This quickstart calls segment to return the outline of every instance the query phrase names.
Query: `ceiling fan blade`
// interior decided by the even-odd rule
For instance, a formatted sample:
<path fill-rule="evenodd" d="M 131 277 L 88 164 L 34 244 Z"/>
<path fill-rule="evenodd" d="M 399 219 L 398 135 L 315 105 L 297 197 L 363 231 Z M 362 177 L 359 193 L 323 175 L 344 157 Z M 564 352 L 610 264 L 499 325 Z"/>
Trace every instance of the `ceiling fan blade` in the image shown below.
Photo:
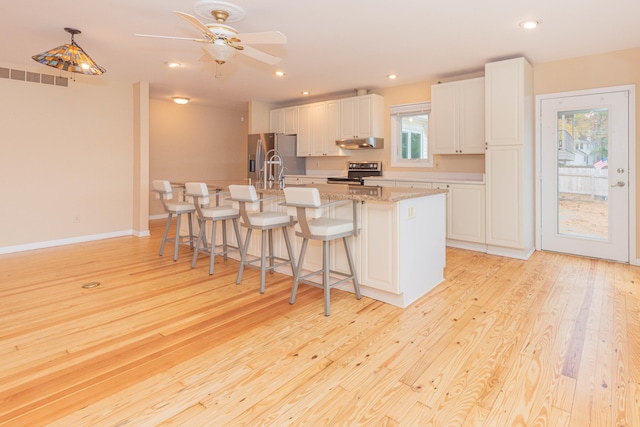
<path fill-rule="evenodd" d="M 203 39 L 193 38 L 183 37 L 169 36 L 155 35 L 139 34 L 135 34 L 135 36 L 142 37 L 158 38 L 169 39 L 186 40 L 200 42 L 210 42 L 209 40 Z"/>
<path fill-rule="evenodd" d="M 190 15 L 183 12 L 178 11 L 174 11 L 174 13 L 193 25 L 207 37 L 210 37 L 212 40 L 216 38 L 215 34 L 210 31 L 210 29 L 196 18 Z"/>
<path fill-rule="evenodd" d="M 285 44 L 287 40 L 286 36 L 282 33 L 278 31 L 270 31 L 268 32 L 240 33 L 233 37 L 240 39 L 243 44 Z"/>
<path fill-rule="evenodd" d="M 237 51 L 240 53 L 255 59 L 266 63 L 271 65 L 275 65 L 281 61 L 281 58 L 274 56 L 262 51 L 249 46 L 244 46 L 244 49 Z"/>

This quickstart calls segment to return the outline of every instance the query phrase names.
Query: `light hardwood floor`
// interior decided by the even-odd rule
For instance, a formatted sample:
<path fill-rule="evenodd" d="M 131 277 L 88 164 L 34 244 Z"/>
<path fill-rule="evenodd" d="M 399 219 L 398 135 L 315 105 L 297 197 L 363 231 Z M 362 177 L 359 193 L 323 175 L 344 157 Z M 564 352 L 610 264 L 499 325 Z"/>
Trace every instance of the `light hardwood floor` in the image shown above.
<path fill-rule="evenodd" d="M 181 248 L 179 261 L 173 263 L 170 246 L 162 258 L 157 254 L 163 221 L 154 221 L 151 238 L 128 237 L 0 256 L 0 424 L 15 426 L 68 426 L 177 425 L 200 426 L 260 425 L 421 426 L 640 426 L 640 269 L 628 265 L 551 253 L 535 253 L 528 262 L 448 248 L 446 281 L 405 310 L 363 297 L 359 302 L 351 293 L 332 290 L 332 316 L 324 317 L 321 290 L 302 285 L 295 306 L 288 303 L 291 277 L 279 274 L 268 276 L 266 294 L 259 294 L 259 271 L 246 270 L 242 285 L 234 285 L 238 262 L 216 259 L 216 273 L 211 279 L 205 257 L 191 270 L 189 248 Z M 83 289 L 82 283 L 100 281 L 97 288 Z"/>

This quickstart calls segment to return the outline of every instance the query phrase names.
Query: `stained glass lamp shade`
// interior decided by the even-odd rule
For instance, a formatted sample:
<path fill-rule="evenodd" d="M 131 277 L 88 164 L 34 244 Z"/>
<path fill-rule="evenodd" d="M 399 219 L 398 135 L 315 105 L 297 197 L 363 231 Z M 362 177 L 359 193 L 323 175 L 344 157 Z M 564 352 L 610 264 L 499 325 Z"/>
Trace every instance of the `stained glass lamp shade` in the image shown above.
<path fill-rule="evenodd" d="M 96 64 L 91 58 L 74 40 L 74 34 L 81 34 L 80 30 L 69 28 L 63 29 L 71 34 L 71 43 L 60 46 L 32 57 L 35 61 L 61 70 L 90 75 L 100 75 L 106 72 L 106 69 Z"/>

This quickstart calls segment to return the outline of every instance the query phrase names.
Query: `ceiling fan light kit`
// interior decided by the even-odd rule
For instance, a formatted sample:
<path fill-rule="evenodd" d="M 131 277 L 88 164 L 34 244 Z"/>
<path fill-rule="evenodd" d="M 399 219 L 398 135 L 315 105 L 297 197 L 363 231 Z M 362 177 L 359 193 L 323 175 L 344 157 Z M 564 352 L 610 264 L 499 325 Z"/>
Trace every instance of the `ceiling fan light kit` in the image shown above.
<path fill-rule="evenodd" d="M 202 38 L 191 38 L 140 34 L 136 36 L 189 40 L 204 44 L 204 50 L 209 56 L 205 56 L 205 60 L 213 60 L 219 65 L 224 64 L 238 52 L 257 60 L 273 65 L 279 62 L 281 59 L 249 45 L 254 44 L 285 44 L 287 40 L 283 34 L 277 31 L 246 33 L 240 33 L 226 23 L 235 22 L 244 19 L 245 11 L 240 7 L 230 3 L 221 1 L 202 0 L 195 4 L 196 14 L 205 19 L 215 19 L 213 23 L 205 24 L 192 15 L 178 11 L 173 11 L 176 15 L 188 22 L 200 32 Z"/>
<path fill-rule="evenodd" d="M 74 36 L 82 32 L 74 28 L 67 28 L 63 29 L 71 35 L 71 43 L 63 45 L 39 54 L 31 56 L 35 61 L 45 65 L 50 66 L 65 71 L 89 75 L 100 75 L 106 72 L 106 69 L 96 64 L 91 58 L 74 40 Z"/>
<path fill-rule="evenodd" d="M 217 40 L 212 44 L 203 46 L 203 49 L 214 59 L 217 64 L 222 65 L 228 60 L 235 56 L 237 50 L 221 41 Z"/>

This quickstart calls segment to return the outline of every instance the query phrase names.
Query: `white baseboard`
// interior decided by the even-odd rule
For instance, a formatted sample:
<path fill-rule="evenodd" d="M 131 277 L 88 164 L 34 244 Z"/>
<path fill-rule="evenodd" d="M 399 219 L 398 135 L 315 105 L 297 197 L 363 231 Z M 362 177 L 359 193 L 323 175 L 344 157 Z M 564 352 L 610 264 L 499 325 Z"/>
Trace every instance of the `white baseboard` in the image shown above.
<path fill-rule="evenodd" d="M 6 254 L 46 248 L 73 244 L 99 240 L 117 237 L 128 236 L 132 235 L 139 237 L 145 237 L 150 235 L 148 230 L 143 231 L 127 230 L 91 235 L 47 241 L 4 247 L 0 247 L 0 254 Z"/>
<path fill-rule="evenodd" d="M 487 252 L 489 254 L 525 260 L 528 260 L 533 253 L 535 252 L 535 248 L 525 249 L 515 249 L 496 246 L 488 245 Z"/>
<path fill-rule="evenodd" d="M 448 239 L 446 241 L 446 245 L 452 247 L 462 249 L 469 250 L 486 253 L 487 251 L 487 245 L 483 243 L 468 242 L 464 241 Z"/>

